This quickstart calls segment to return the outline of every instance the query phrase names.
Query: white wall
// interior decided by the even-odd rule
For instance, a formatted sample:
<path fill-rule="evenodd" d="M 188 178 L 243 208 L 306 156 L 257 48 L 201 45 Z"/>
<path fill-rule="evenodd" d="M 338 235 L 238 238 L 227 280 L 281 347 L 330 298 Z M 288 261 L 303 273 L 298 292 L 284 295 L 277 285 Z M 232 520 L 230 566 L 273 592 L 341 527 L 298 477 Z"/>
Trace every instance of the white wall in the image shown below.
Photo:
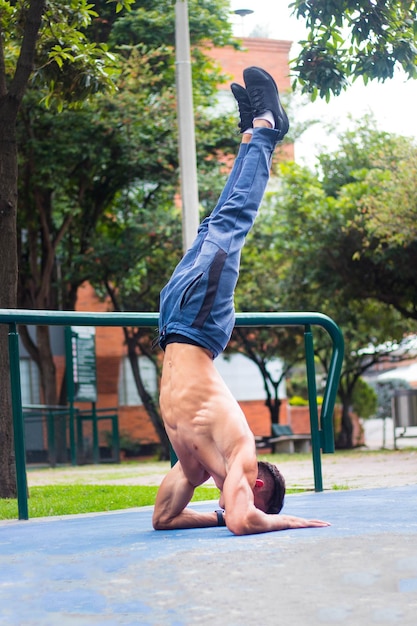
<path fill-rule="evenodd" d="M 214 362 L 217 369 L 225 381 L 234 396 L 238 400 L 265 400 L 265 393 L 262 376 L 257 366 L 249 359 L 243 355 L 239 354 L 234 354 L 229 357 L 221 354 Z M 269 363 L 268 367 L 273 379 L 277 381 L 283 368 L 279 359 L 275 359 Z M 285 380 L 279 385 L 279 398 L 286 398 Z"/>

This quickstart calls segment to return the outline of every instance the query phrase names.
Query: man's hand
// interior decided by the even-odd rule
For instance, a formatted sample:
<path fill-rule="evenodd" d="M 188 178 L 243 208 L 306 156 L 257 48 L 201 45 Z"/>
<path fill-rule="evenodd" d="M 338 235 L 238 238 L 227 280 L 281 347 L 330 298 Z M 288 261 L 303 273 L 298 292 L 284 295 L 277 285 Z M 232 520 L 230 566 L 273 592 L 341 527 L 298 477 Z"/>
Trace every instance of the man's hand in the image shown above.
<path fill-rule="evenodd" d="M 253 464 L 250 450 L 242 446 L 240 453 L 234 457 L 233 463 L 229 462 L 228 473 L 223 485 L 223 491 L 221 500 L 226 512 L 226 525 L 234 534 L 241 535 L 278 531 L 289 529 L 296 529 L 313 527 L 317 528 L 330 526 L 328 522 L 320 520 L 312 520 L 281 514 L 268 514 L 255 505 L 254 488 L 250 487 L 255 481 Z M 255 473 L 258 468 L 255 461 Z"/>
<path fill-rule="evenodd" d="M 280 522 L 282 525 L 282 530 L 287 529 L 294 529 L 316 527 L 326 527 L 331 525 L 330 523 L 325 521 L 319 520 L 311 520 L 297 517 L 293 516 L 283 515 L 279 515 Z"/>

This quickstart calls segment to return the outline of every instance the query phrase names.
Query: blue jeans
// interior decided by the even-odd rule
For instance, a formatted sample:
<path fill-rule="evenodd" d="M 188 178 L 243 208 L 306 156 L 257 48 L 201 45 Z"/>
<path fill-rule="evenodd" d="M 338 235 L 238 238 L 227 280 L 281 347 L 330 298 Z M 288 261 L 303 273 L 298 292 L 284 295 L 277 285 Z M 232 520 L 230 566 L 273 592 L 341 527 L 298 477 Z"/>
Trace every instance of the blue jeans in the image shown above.
<path fill-rule="evenodd" d="M 242 144 L 225 187 L 214 210 L 200 225 L 195 241 L 176 268 L 170 280 L 160 293 L 159 345 L 164 349 L 170 335 L 176 334 L 187 338 L 194 343 L 210 350 L 214 358 L 225 349 L 232 333 L 235 322 L 234 293 L 239 273 L 241 249 L 254 222 L 268 182 L 272 155 L 276 145 L 278 132 L 272 129 L 256 128 L 249 144 Z"/>

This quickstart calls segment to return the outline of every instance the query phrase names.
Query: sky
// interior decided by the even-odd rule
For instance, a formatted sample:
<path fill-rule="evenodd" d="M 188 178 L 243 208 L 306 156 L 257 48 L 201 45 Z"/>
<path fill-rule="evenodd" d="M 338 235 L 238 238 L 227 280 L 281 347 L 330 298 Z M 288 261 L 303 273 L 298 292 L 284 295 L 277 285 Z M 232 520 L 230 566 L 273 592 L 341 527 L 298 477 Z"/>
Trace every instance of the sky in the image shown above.
<path fill-rule="evenodd" d="M 349 115 L 358 120 L 366 113 L 372 113 L 375 117 L 380 130 L 417 138 L 417 80 L 405 81 L 403 77 L 399 76 L 382 84 L 372 80 L 366 87 L 360 78 L 340 96 L 332 97 L 329 103 L 318 99 L 314 103 L 310 102 L 297 111 L 300 121 L 315 119 L 322 119 L 327 122 L 337 122 L 338 129 L 346 129 L 350 126 Z M 237 15 L 231 18 L 236 36 L 250 36 L 252 30 L 258 26 L 265 30 L 265 36 L 294 42 L 290 54 L 290 59 L 297 55 L 297 41 L 305 37 L 306 31 L 304 22 L 290 15 L 289 0 L 231 0 L 231 10 L 244 9 L 252 10 L 253 13 L 242 18 Z M 337 147 L 337 142 L 332 140 L 322 126 L 315 124 L 295 143 L 295 152 L 296 160 L 310 165 L 314 164 L 314 158 L 322 146 L 332 149 Z"/>

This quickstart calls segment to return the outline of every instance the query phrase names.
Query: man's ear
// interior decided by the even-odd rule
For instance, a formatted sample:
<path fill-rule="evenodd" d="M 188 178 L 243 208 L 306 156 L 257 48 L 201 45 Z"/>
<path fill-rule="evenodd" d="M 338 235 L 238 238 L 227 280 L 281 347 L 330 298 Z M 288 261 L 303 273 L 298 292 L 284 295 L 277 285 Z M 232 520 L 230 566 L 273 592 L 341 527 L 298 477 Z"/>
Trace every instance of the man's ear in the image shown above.
<path fill-rule="evenodd" d="M 255 488 L 261 489 L 264 485 L 264 481 L 262 479 L 258 478 L 256 479 Z"/>

